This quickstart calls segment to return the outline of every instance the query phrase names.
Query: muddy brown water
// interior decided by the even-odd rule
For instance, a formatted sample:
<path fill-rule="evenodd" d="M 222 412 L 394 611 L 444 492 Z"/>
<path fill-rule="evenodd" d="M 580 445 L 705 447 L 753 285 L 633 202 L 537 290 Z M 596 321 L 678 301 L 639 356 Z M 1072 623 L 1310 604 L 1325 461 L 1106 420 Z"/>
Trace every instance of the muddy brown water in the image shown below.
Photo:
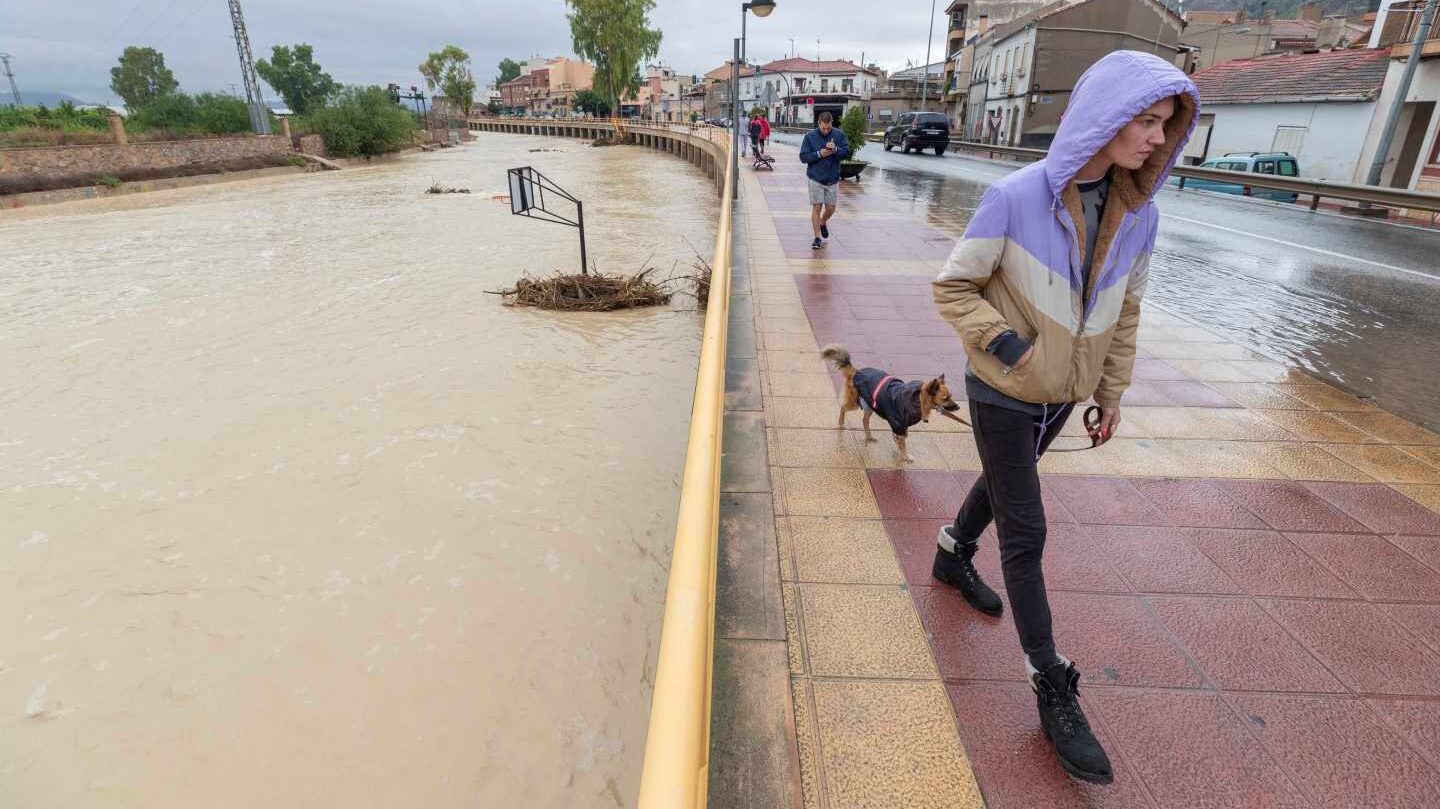
<path fill-rule="evenodd" d="M 603 269 L 633 271 L 648 254 L 665 270 L 711 248 L 719 202 L 705 176 L 686 162 L 634 148 L 593 149 L 572 141 L 486 134 L 474 145 L 356 170 L 168 192 L 0 215 L 0 807 L 471 807 L 632 805 L 636 797 L 701 325 L 690 299 L 639 313 L 560 315 L 502 308 L 489 291 L 530 272 L 579 266 L 574 230 L 517 219 L 492 195 L 505 193 L 504 168 L 532 164 L 585 200 L 591 255 Z M 470 195 L 423 196 L 431 182 L 473 189 Z"/>

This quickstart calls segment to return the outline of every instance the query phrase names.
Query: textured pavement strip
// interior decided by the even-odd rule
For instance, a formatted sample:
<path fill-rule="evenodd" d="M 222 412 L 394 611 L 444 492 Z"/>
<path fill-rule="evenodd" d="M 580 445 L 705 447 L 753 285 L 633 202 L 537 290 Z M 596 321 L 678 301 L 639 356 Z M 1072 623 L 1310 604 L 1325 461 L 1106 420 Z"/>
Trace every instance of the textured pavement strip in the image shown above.
<path fill-rule="evenodd" d="M 1117 763 L 1117 781 L 1110 788 L 1081 784 L 1063 775 L 1041 733 L 1011 621 L 980 616 L 928 575 L 936 529 L 950 518 L 979 467 L 971 436 L 952 422 L 922 424 L 909 438 L 915 464 L 898 464 L 890 437 L 866 444 L 853 413 L 847 430 L 836 430 L 836 378 L 817 357 L 821 343 L 844 341 L 858 361 L 908 378 L 964 371 L 963 348 L 929 301 L 929 284 L 973 208 L 935 212 L 880 182 L 844 183 L 829 245 L 811 252 L 802 167 L 786 154 L 773 174 L 744 173 L 748 255 L 803 799 L 806 807 L 1055 806 L 1440 805 L 1440 501 L 1440 437 L 1293 369 L 1268 360 L 1176 314 L 1150 305 L 1142 319 L 1137 366 L 1119 437 L 1100 451 L 1048 456 L 1041 465 L 1052 536 L 1045 558 L 1059 645 L 1084 671 L 1087 712 Z M 985 538 L 976 564 L 1003 593 L 994 533 Z M 1076 418 L 1065 432 L 1077 444 L 1084 436 Z"/>

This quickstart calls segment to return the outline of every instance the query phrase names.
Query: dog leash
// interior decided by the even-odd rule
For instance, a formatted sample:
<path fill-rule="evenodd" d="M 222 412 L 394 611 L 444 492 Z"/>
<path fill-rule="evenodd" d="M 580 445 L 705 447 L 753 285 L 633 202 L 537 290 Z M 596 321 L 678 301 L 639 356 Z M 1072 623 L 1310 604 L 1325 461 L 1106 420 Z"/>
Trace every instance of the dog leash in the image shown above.
<path fill-rule="evenodd" d="M 1086 451 L 1098 448 L 1103 443 L 1100 439 L 1099 426 L 1103 417 L 1102 409 L 1098 406 L 1090 405 L 1083 413 L 1082 420 L 1092 442 L 1090 447 L 1050 448 L 1045 451 L 1049 453 Z M 968 421 L 943 409 L 938 409 L 941 414 L 970 428 L 975 429 Z"/>

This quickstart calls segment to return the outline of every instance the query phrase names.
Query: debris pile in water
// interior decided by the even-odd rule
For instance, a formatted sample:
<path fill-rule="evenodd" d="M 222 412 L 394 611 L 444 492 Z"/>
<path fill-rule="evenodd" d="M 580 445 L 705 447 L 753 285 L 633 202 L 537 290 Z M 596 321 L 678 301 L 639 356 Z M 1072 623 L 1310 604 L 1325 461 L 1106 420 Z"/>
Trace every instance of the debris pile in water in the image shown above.
<path fill-rule="evenodd" d="M 611 311 L 619 309 L 663 305 L 669 303 L 672 293 L 667 287 L 668 280 L 654 281 L 648 278 L 655 268 L 649 267 L 634 275 L 628 276 L 594 273 L 565 275 L 560 273 L 544 278 L 525 277 L 516 282 L 515 287 L 490 293 L 501 295 L 505 304 L 512 306 L 530 306 L 544 309 L 568 311 Z"/>
<path fill-rule="evenodd" d="M 438 184 L 434 184 L 425 190 L 425 194 L 469 194 L 472 192 L 467 188 L 461 188 L 443 187 Z"/>

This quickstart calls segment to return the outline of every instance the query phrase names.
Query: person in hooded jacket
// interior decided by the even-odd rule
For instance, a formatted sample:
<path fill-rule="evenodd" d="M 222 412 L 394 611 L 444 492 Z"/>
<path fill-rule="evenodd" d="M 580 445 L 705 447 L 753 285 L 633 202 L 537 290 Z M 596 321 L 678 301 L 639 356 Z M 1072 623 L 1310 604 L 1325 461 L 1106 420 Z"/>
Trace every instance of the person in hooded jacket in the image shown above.
<path fill-rule="evenodd" d="M 1079 403 L 1093 398 L 1103 414 L 1091 437 L 1100 444 L 1110 439 L 1121 422 L 1121 399 L 1131 380 L 1141 308 L 1159 217 L 1153 199 L 1178 159 L 1198 117 L 1199 94 L 1191 79 L 1165 60 L 1143 52 L 1116 51 L 1099 60 L 1077 82 L 1047 156 L 991 185 L 933 286 L 935 303 L 963 340 L 969 365 L 965 382 L 974 435 L 983 470 L 951 524 L 940 529 L 933 576 L 957 588 L 972 607 L 994 616 L 1003 612 L 1001 599 L 980 577 L 972 563 L 982 531 L 993 522 L 999 538 L 1003 577 L 1043 727 L 1063 768 L 1073 776 L 1099 784 L 1113 781 L 1112 765 L 1090 728 L 1078 701 L 1079 669 L 1056 650 L 1041 561 L 1047 533 L 1037 463 Z"/>

